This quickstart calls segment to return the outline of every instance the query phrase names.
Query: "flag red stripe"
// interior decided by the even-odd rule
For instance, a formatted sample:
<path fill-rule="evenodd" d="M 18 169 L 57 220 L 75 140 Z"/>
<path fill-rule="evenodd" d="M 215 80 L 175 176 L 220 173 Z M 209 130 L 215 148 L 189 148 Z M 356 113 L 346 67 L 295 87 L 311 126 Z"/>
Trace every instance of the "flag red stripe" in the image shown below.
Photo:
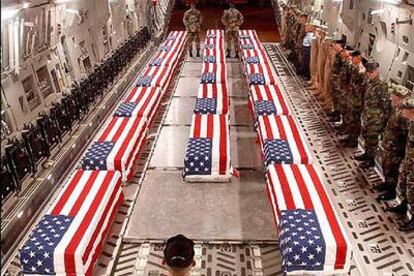
<path fill-rule="evenodd" d="M 126 168 L 130 167 L 131 164 L 130 164 L 133 159 L 134 157 L 135 159 L 134 152 L 138 146 L 143 140 L 145 136 L 146 125 L 145 123 L 139 134 L 133 146 L 131 154 L 129 154 L 129 155 L 126 162 Z M 139 154 L 139 153 L 140 152 L 136 153 Z"/>
<path fill-rule="evenodd" d="M 283 195 L 284 200 L 285 198 L 286 205 L 288 210 L 295 209 L 296 209 L 291 190 L 290 189 L 289 182 L 283 169 L 282 165 L 278 164 L 274 165 L 279 181 L 280 182 Z"/>
<path fill-rule="evenodd" d="M 132 101 L 133 97 L 134 99 L 135 94 L 137 91 L 138 87 L 136 86 L 134 86 L 130 92 L 127 98 L 126 97 L 126 102 L 128 102 Z"/>
<path fill-rule="evenodd" d="M 274 208 L 272 207 L 276 208 L 275 212 L 272 212 L 274 220 L 276 226 L 278 225 L 277 221 L 277 217 L 281 216 L 280 215 L 280 211 L 277 203 L 275 190 L 274 189 L 273 183 L 269 174 L 268 173 L 267 179 L 268 183 L 267 188 L 267 192 L 270 204 L 272 209 Z M 275 204 L 273 205 L 272 199 L 271 196 L 273 196 Z"/>
<path fill-rule="evenodd" d="M 195 115 L 194 117 L 195 119 L 193 123 L 194 123 L 194 129 L 193 138 L 200 138 L 201 128 L 201 116 L 199 115 Z"/>
<path fill-rule="evenodd" d="M 65 250 L 65 255 L 64 259 L 65 267 L 65 273 L 76 273 L 76 269 L 75 258 L 76 254 L 75 253 L 78 246 L 94 215 L 100 204 L 102 204 L 102 200 L 104 196 L 113 177 L 114 173 L 113 171 L 108 171 L 102 184 L 99 189 L 95 199 L 92 202 L 81 223 L 79 227 L 74 234 L 68 245 Z"/>
<path fill-rule="evenodd" d="M 277 125 L 277 129 L 278 129 L 280 135 L 280 139 L 284 140 L 288 140 L 286 133 L 284 123 L 283 125 L 282 117 L 271 116 L 273 117 L 271 118 L 274 118 Z"/>
<path fill-rule="evenodd" d="M 122 118 L 117 119 L 119 120 L 122 120 L 121 123 L 115 133 L 115 134 L 110 141 L 114 143 L 117 141 L 124 131 L 125 128 L 128 122 L 128 118 L 126 117 Z"/>
<path fill-rule="evenodd" d="M 88 195 L 98 175 L 99 171 L 92 171 L 92 172 L 89 178 L 85 184 L 82 191 L 79 195 L 72 207 L 68 215 L 68 216 L 73 217 L 78 213 L 85 199 Z"/>
<path fill-rule="evenodd" d="M 336 242 L 337 244 L 337 249 L 335 263 L 335 269 L 340 269 L 344 267 L 346 259 L 346 254 L 348 249 L 347 244 L 344 237 L 338 222 L 331 204 L 330 203 L 325 190 L 313 166 L 311 165 L 306 165 L 309 173 L 310 174 L 321 201 L 327 218 Z"/>
<path fill-rule="evenodd" d="M 300 135 L 292 116 L 287 116 L 289 123 L 291 129 L 294 136 L 295 143 L 297 146 L 303 163 L 307 163 L 308 161 L 308 157 L 306 152 L 305 147 L 303 143 Z"/>
<path fill-rule="evenodd" d="M 208 86 L 206 84 L 202 84 L 203 93 L 203 97 L 206 98 L 208 97 Z"/>
<path fill-rule="evenodd" d="M 220 119 L 220 156 L 219 169 L 219 173 L 220 175 L 224 175 L 226 174 L 227 164 L 227 133 L 226 116 L 222 115 L 221 115 L 219 119 Z"/>
<path fill-rule="evenodd" d="M 266 63 L 264 63 L 264 65 L 266 68 L 268 73 L 268 77 L 269 77 L 271 83 L 273 84 L 275 83 L 275 79 L 272 73 L 272 71 L 270 67 L 270 64 Z"/>
<path fill-rule="evenodd" d="M 75 174 L 71 181 L 62 195 L 59 199 L 58 203 L 55 206 L 51 213 L 51 215 L 55 216 L 60 214 L 63 208 L 74 190 L 81 178 L 84 172 L 83 170 L 78 170 Z"/>
<path fill-rule="evenodd" d="M 214 134 L 214 115 L 207 115 L 207 138 L 212 139 Z"/>
<path fill-rule="evenodd" d="M 105 129 L 101 136 L 98 138 L 98 142 L 103 142 L 107 140 L 107 138 L 112 130 L 115 124 L 118 119 L 117 117 L 113 117 L 110 122 Z"/>
<path fill-rule="evenodd" d="M 266 137 L 262 137 L 263 143 L 264 143 L 266 139 L 269 140 L 273 140 L 274 138 L 272 128 L 270 123 L 269 116 L 262 116 L 266 130 Z"/>

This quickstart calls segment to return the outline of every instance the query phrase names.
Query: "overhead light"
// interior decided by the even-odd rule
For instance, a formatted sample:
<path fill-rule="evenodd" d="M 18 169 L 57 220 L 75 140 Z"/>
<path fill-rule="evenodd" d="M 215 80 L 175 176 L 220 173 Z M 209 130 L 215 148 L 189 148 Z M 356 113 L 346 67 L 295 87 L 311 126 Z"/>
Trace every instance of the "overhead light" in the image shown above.
<path fill-rule="evenodd" d="M 395 4 L 396 5 L 401 4 L 402 1 L 400 0 L 381 0 L 382 2 L 391 4 Z"/>
<path fill-rule="evenodd" d="M 23 209 L 22 211 L 21 211 L 17 214 L 17 218 L 21 218 L 24 213 Z"/>
<path fill-rule="evenodd" d="M 384 13 L 386 9 L 376 9 L 378 10 L 374 10 L 370 12 L 371 15 L 380 14 Z"/>
<path fill-rule="evenodd" d="M 1 20 L 7 20 L 12 18 L 18 14 L 20 10 L 21 9 L 9 8 L 2 8 L 1 11 Z"/>
<path fill-rule="evenodd" d="M 27 2 L 25 3 L 23 3 L 22 8 L 25 9 L 29 8 L 29 3 Z"/>

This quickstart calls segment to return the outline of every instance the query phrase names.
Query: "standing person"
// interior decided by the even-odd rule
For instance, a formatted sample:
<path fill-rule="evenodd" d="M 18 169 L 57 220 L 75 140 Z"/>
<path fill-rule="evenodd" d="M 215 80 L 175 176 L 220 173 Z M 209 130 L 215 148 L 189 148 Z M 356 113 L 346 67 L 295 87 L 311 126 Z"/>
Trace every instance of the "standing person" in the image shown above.
<path fill-rule="evenodd" d="M 195 265 L 194 254 L 195 256 L 194 247 L 194 242 L 183 235 L 179 234 L 179 235 L 173 237 L 168 240 L 166 246 L 164 250 L 164 257 L 161 263 L 166 266 L 169 274 L 169 276 L 191 276 L 191 270 Z"/>
<path fill-rule="evenodd" d="M 294 62 L 297 74 L 300 75 L 304 75 L 303 67 L 304 57 L 304 51 L 303 47 L 304 39 L 307 33 L 305 27 L 307 23 L 308 19 L 308 15 L 303 13 L 301 13 L 298 18 L 298 22 L 296 26 L 295 35 L 296 33 L 295 42 L 295 50 L 296 54 L 295 55 L 296 59 Z"/>
<path fill-rule="evenodd" d="M 402 114 L 409 121 L 408 132 L 408 137 L 406 145 L 406 155 L 400 167 L 400 172 L 397 189 L 397 197 L 399 204 L 393 207 L 387 208 L 387 211 L 402 214 L 406 214 L 408 219 L 402 224 L 398 225 L 398 229 L 405 232 L 414 230 L 414 98 L 411 98 L 404 101 L 401 105 Z"/>
<path fill-rule="evenodd" d="M 312 25 L 307 23 L 305 26 L 305 31 L 306 33 L 302 43 L 303 45 L 303 51 L 302 68 L 301 70 L 305 79 L 309 81 L 311 78 L 310 70 L 311 52 L 311 48 L 314 35 L 314 34 L 316 27 Z"/>
<path fill-rule="evenodd" d="M 188 10 L 184 13 L 183 22 L 186 28 L 187 33 L 188 37 L 189 49 L 189 54 L 191 58 L 193 55 L 193 41 L 195 44 L 197 53 L 197 57 L 200 57 L 200 37 L 201 25 L 203 21 L 203 18 L 201 12 L 196 8 L 196 4 L 192 3 L 189 10 Z"/>
<path fill-rule="evenodd" d="M 280 36 L 282 45 L 284 45 L 286 43 L 287 35 L 287 24 L 289 13 L 288 7 L 285 5 L 283 5 L 282 8 L 281 26 L 280 31 Z"/>
<path fill-rule="evenodd" d="M 375 158 L 377 154 L 379 141 L 379 136 L 384 130 L 390 111 L 390 103 L 387 83 L 381 80 L 378 69 L 380 63 L 374 62 L 370 62 L 366 64 L 366 74 L 368 77 L 367 87 L 364 102 L 364 106 L 362 115 L 363 119 L 362 134 L 364 141 L 365 152 L 361 154 L 356 154 L 355 159 L 363 162 L 359 164 L 361 168 L 367 168 L 375 166 Z"/>
<path fill-rule="evenodd" d="M 396 196 L 396 188 L 398 181 L 399 168 L 405 155 L 405 147 L 408 134 L 408 121 L 402 114 L 400 107 L 401 103 L 412 93 L 406 87 L 399 85 L 391 85 L 389 91 L 392 107 L 390 116 L 388 120 L 384 134 L 383 145 L 384 150 L 382 162 L 382 170 L 384 178 L 384 182 L 374 187 L 374 189 L 382 193 L 376 198 L 380 201 L 394 199 Z"/>
<path fill-rule="evenodd" d="M 343 91 L 339 98 L 340 111 L 342 115 L 342 124 L 339 128 L 340 132 L 347 135 L 339 139 L 347 147 L 357 147 L 358 143 L 358 138 L 361 132 L 361 115 L 363 110 L 364 100 L 364 95 L 366 90 L 367 84 L 366 70 L 363 64 L 360 50 L 356 50 L 351 53 L 347 68 L 342 75 L 342 83 Z"/>
<path fill-rule="evenodd" d="M 238 55 L 239 49 L 238 32 L 240 28 L 244 21 L 243 15 L 237 10 L 232 2 L 229 3 L 229 9 L 224 11 L 222 18 L 222 23 L 225 27 L 226 35 L 226 41 L 227 53 L 226 57 L 229 58 L 231 51 L 231 45 L 234 44 L 235 56 L 236 58 L 240 57 Z"/>

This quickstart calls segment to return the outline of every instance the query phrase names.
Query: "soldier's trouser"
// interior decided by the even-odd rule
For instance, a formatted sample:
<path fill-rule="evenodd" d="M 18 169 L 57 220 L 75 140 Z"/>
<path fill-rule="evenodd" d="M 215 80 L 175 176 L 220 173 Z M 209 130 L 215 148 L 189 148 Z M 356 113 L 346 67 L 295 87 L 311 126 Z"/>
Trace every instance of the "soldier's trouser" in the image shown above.
<path fill-rule="evenodd" d="M 188 38 L 188 42 L 189 44 L 190 50 L 192 50 L 193 44 L 194 41 L 196 48 L 197 51 L 201 50 L 200 49 L 200 39 L 199 32 L 188 32 L 187 34 Z"/>
<path fill-rule="evenodd" d="M 346 112 L 344 116 L 344 121 L 343 123 L 345 128 L 348 135 L 351 140 L 357 140 L 361 132 L 361 117 L 362 111 L 358 110 L 354 110 L 351 108 L 346 111 Z"/>
<path fill-rule="evenodd" d="M 305 77 L 309 79 L 310 79 L 310 69 L 311 51 L 311 47 L 304 47 L 303 50 L 302 71 L 304 76 Z"/>
<path fill-rule="evenodd" d="M 404 146 L 406 142 L 406 137 L 400 137 L 397 139 L 403 139 L 403 140 L 395 141 L 392 139 L 388 139 L 385 137 L 393 137 L 386 134 L 384 135 L 385 139 L 383 144 L 384 150 L 384 156 L 382 162 L 382 169 L 386 184 L 387 183 L 396 186 L 398 182 L 399 168 L 403 159 L 405 155 L 405 148 Z"/>
<path fill-rule="evenodd" d="M 409 209 L 409 213 L 414 217 L 414 158 L 405 158 L 400 168 L 400 173 L 398 181 L 397 192 L 397 197 L 399 201 L 407 201 Z"/>
<path fill-rule="evenodd" d="M 331 89 L 329 90 L 330 94 L 330 97 L 332 101 L 334 110 L 337 111 L 338 111 L 342 114 L 344 114 L 344 112 L 345 111 L 341 110 L 341 99 L 342 101 L 344 100 L 341 96 L 341 88 L 338 83 L 331 83 Z"/>
<path fill-rule="evenodd" d="M 377 155 L 379 140 L 379 136 L 383 130 L 383 126 L 384 125 L 373 122 L 364 122 L 364 126 L 362 129 L 362 136 L 364 140 L 365 150 L 365 152 L 368 157 L 373 159 Z"/>
<path fill-rule="evenodd" d="M 231 51 L 231 47 L 233 43 L 234 45 L 234 49 L 237 54 L 239 51 L 239 47 L 238 32 L 236 31 L 227 31 L 226 34 L 226 47 L 227 51 Z"/>

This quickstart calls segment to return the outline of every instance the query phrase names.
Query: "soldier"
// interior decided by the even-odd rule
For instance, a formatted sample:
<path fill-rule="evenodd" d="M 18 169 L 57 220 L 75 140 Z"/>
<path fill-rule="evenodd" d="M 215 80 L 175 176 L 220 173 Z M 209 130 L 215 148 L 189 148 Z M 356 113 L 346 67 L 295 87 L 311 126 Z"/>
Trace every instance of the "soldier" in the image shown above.
<path fill-rule="evenodd" d="M 368 78 L 367 88 L 364 100 L 362 136 L 364 139 L 365 153 L 355 155 L 355 160 L 362 161 L 359 166 L 362 168 L 367 168 L 375 166 L 375 158 L 377 153 L 379 140 L 379 136 L 383 131 L 390 112 L 390 102 L 388 92 L 388 84 L 380 79 L 378 68 L 379 64 L 376 62 L 370 62 L 366 64 L 366 74 Z"/>
<path fill-rule="evenodd" d="M 295 54 L 296 60 L 294 60 L 296 69 L 296 71 L 299 75 L 303 75 L 303 69 L 301 65 L 303 64 L 304 56 L 303 49 L 303 45 L 304 39 L 306 35 L 306 31 L 305 26 L 308 20 L 308 15 L 303 13 L 301 13 L 298 18 L 298 22 L 296 26 L 295 35 L 296 33 L 295 42 L 295 49 L 296 53 Z"/>
<path fill-rule="evenodd" d="M 282 44 L 284 44 L 286 41 L 287 33 L 288 31 L 287 26 L 287 22 L 289 14 L 289 10 L 287 6 L 285 5 L 283 5 L 282 10 L 281 26 L 280 31 L 280 36 Z"/>
<path fill-rule="evenodd" d="M 384 177 L 384 182 L 374 187 L 374 189 L 382 193 L 376 198 L 380 201 L 394 199 L 396 196 L 396 188 L 398 180 L 398 169 L 400 166 L 405 154 L 405 148 L 408 131 L 408 120 L 402 116 L 401 108 L 399 108 L 403 100 L 412 94 L 406 87 L 398 85 L 391 85 L 388 91 L 390 95 L 392 108 L 390 117 L 387 123 L 384 135 L 383 146 L 384 150 L 382 164 L 382 170 Z"/>
<path fill-rule="evenodd" d="M 336 53 L 329 80 L 328 86 L 328 90 L 331 98 L 333 102 L 333 110 L 327 114 L 329 118 L 328 117 L 328 122 L 335 122 L 340 121 L 339 101 L 337 96 L 341 93 L 341 85 L 340 87 L 341 82 L 340 75 L 345 65 L 345 63 L 341 56 L 341 52 L 345 51 L 344 50 L 345 42 L 344 40 L 333 40 L 333 48 Z"/>
<path fill-rule="evenodd" d="M 400 214 L 406 213 L 409 219 L 405 223 L 398 225 L 398 229 L 403 232 L 414 230 L 414 98 L 412 97 L 403 102 L 401 105 L 402 115 L 409 121 L 408 130 L 408 137 L 405 150 L 406 152 L 404 160 L 400 167 L 400 173 L 397 188 L 397 197 L 399 204 L 395 206 L 387 208 L 387 211 Z"/>
<path fill-rule="evenodd" d="M 191 58 L 193 56 L 192 52 L 193 48 L 193 43 L 194 41 L 196 45 L 197 57 L 200 57 L 200 35 L 201 25 L 203 21 L 203 19 L 202 15 L 200 11 L 196 9 L 196 4 L 192 2 L 190 9 L 188 10 L 184 13 L 183 22 L 186 28 L 188 39 L 190 45 L 189 50 L 189 54 Z"/>
<path fill-rule="evenodd" d="M 346 71 L 344 70 L 342 81 L 342 87 L 343 87 L 340 104 L 340 112 L 342 113 L 343 121 L 341 128 L 341 130 L 347 135 L 339 140 L 347 147 L 356 147 L 358 144 L 358 139 L 361 129 L 361 115 L 363 110 L 364 96 L 367 81 L 360 51 L 357 50 L 351 53 L 351 59 Z"/>
<path fill-rule="evenodd" d="M 222 18 L 222 23 L 225 27 L 226 33 L 226 38 L 227 56 L 229 59 L 231 50 L 231 44 L 234 44 L 235 53 L 235 57 L 238 58 L 239 47 L 238 34 L 239 29 L 242 24 L 243 24 L 244 20 L 243 15 L 235 8 L 234 4 L 230 2 L 229 7 L 229 9 L 224 11 Z"/>

